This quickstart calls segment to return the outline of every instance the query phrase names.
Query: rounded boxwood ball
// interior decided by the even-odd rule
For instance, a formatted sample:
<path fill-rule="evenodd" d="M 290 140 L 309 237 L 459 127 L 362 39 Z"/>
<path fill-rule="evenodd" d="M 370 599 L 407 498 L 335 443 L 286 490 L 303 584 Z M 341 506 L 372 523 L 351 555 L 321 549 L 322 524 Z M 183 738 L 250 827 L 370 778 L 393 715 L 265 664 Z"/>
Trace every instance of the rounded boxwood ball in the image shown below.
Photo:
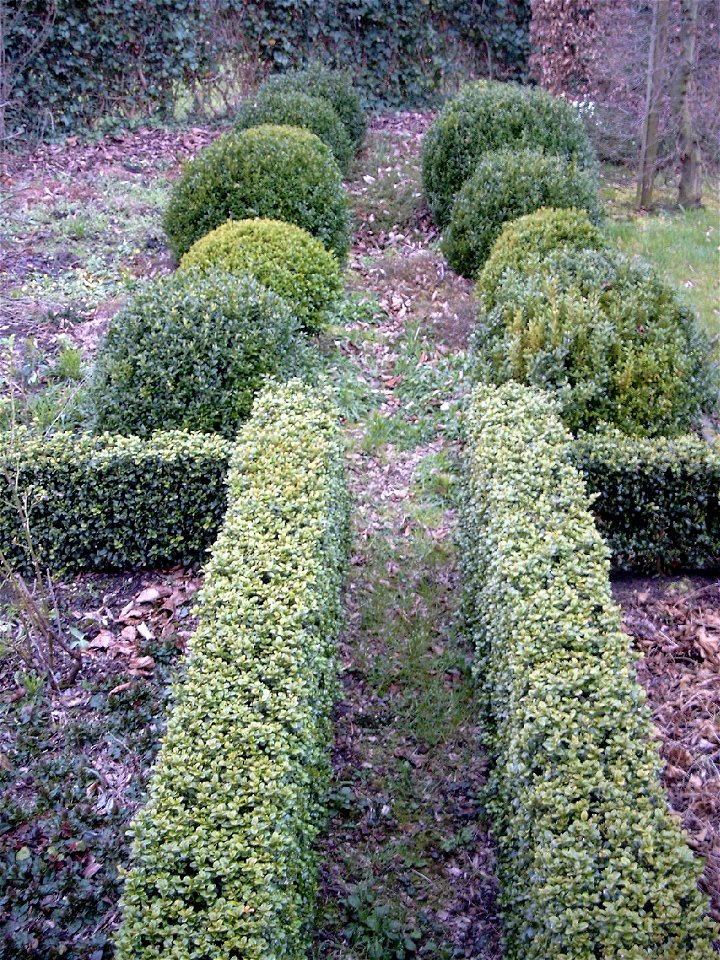
<path fill-rule="evenodd" d="M 494 244 L 490 256 L 480 272 L 476 286 L 476 293 L 483 309 L 490 310 L 495 304 L 495 292 L 505 272 L 511 268 L 523 272 L 531 268 L 534 262 L 540 261 L 558 251 L 575 252 L 586 250 L 603 251 L 610 245 L 603 233 L 590 219 L 585 211 L 574 208 L 543 208 L 506 223 Z"/>
<path fill-rule="evenodd" d="M 294 225 L 277 220 L 254 219 L 227 222 L 197 241 L 181 260 L 179 271 L 194 269 L 203 272 L 214 269 L 251 275 L 285 299 L 306 330 L 318 332 L 325 324 L 326 312 L 339 297 L 343 289 L 341 269 L 335 256 L 306 231 Z"/>
<path fill-rule="evenodd" d="M 558 208 L 575 207 L 587 210 L 592 219 L 600 219 L 596 175 L 579 167 L 575 161 L 533 150 L 504 150 L 485 154 L 478 163 L 472 176 L 464 183 L 453 204 L 450 222 L 443 235 L 442 250 L 453 269 L 465 277 L 474 278 L 487 259 L 495 241 L 506 223 L 542 207 L 550 206 Z"/>
<path fill-rule="evenodd" d="M 553 391 L 559 400 L 564 421 L 572 431 L 593 429 L 605 423 L 613 424 L 627 434 L 639 436 L 673 436 L 697 426 L 703 413 L 712 413 L 718 401 L 718 378 L 709 343 L 693 311 L 681 301 L 674 290 L 648 267 L 617 254 L 586 251 L 574 253 L 560 252 L 547 258 L 536 258 L 529 271 L 508 270 L 502 278 L 494 307 L 475 328 L 471 342 L 476 379 L 498 383 L 512 380 Z"/>
<path fill-rule="evenodd" d="M 215 271 L 204 276 L 190 271 L 160 279 L 140 291 L 116 315 L 98 352 L 90 391 L 98 430 L 146 436 L 155 431 L 175 428 L 234 436 L 241 422 L 250 414 L 254 395 L 268 375 L 282 377 L 291 372 L 294 349 L 303 335 L 291 310 L 284 300 L 253 278 Z"/>
<path fill-rule="evenodd" d="M 350 219 L 348 202 L 340 171 L 329 148 L 314 133 L 291 126 L 262 125 L 222 137 L 206 148 L 185 167 L 182 177 L 174 187 L 164 221 L 164 227 L 173 251 L 178 258 L 203 236 L 229 219 L 264 217 L 286 221 L 301 227 L 317 238 L 343 262 L 350 245 Z"/>
<path fill-rule="evenodd" d="M 270 78 L 263 84 L 262 89 L 280 92 L 298 91 L 327 100 L 333 107 L 343 123 L 356 150 L 362 145 L 367 131 L 367 116 L 358 93 L 353 85 L 352 76 L 349 71 L 329 68 L 316 61 L 306 68 L 299 70 L 293 70 Z"/>
<path fill-rule="evenodd" d="M 485 153 L 511 147 L 515 149 L 535 149 L 576 160 L 579 166 L 595 167 L 595 154 L 582 120 L 573 106 L 564 99 L 553 96 L 544 90 L 495 81 L 479 81 L 465 86 L 441 110 L 423 140 L 422 161 L 423 187 L 430 211 L 436 224 L 442 227 L 448 223 L 454 199 L 464 182 L 472 175 L 477 163 Z"/>
<path fill-rule="evenodd" d="M 265 124 L 288 125 L 306 129 L 318 136 L 331 150 L 341 171 L 346 175 L 353 153 L 353 145 L 346 129 L 330 101 L 295 90 L 285 91 L 261 88 L 255 96 L 240 107 L 234 126 L 238 131 Z"/>

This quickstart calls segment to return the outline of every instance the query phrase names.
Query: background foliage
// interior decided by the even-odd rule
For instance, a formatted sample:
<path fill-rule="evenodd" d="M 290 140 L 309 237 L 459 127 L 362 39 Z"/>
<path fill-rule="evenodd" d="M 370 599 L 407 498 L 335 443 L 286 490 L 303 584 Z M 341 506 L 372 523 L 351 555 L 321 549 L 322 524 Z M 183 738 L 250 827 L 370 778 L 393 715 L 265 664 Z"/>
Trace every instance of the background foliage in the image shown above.
<path fill-rule="evenodd" d="M 54 21 L 42 49 L 19 72 L 14 84 L 9 127 L 51 131 L 83 127 L 106 115 L 168 114 L 182 89 L 216 73 L 219 66 L 235 70 L 251 64 L 256 75 L 304 65 L 312 58 L 351 68 L 366 102 L 375 106 L 411 105 L 431 101 L 464 70 L 517 79 L 525 78 L 529 51 L 530 0 L 400 0 L 392 5 L 376 0 L 318 0 L 215 0 L 210 4 L 194 0 L 58 0 Z M 13 62 L 37 32 L 48 8 L 42 0 L 28 0 L 16 27 L 4 41 L 8 62 Z"/>

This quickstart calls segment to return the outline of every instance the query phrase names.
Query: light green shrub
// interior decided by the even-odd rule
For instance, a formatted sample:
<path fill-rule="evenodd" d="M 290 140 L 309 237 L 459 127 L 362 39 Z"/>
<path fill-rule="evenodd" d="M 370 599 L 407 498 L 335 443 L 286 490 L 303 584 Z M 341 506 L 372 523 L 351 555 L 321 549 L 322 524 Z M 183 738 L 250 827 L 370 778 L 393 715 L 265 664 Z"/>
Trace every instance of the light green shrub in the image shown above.
<path fill-rule="evenodd" d="M 179 258 L 200 238 L 229 219 L 239 220 L 258 217 L 282 220 L 299 226 L 317 238 L 343 262 L 350 245 L 350 224 L 349 207 L 340 172 L 330 149 L 309 131 L 287 126 L 263 125 L 221 137 L 186 165 L 179 181 L 175 184 L 164 220 L 164 227 L 173 253 Z"/>
<path fill-rule="evenodd" d="M 480 319 L 471 337 L 476 379 L 496 383 L 512 380 L 554 391 L 565 422 L 573 431 L 593 428 L 604 423 L 614 424 L 627 434 L 649 437 L 684 433 L 718 402 L 717 369 L 711 358 L 710 345 L 692 310 L 681 302 L 673 289 L 650 270 L 619 255 L 562 252 L 525 265 L 524 272 L 508 271 L 495 291 L 496 307 Z"/>
<path fill-rule="evenodd" d="M 229 478 L 229 511 L 208 566 L 199 607 L 199 626 L 191 641 L 186 676 L 180 687 L 150 784 L 147 804 L 135 820 L 131 863 L 122 899 L 123 919 L 116 941 L 117 960 L 199 959 L 240 957 L 244 960 L 300 959 L 306 956 L 316 890 L 315 840 L 324 818 L 324 795 L 329 775 L 330 713 L 335 693 L 335 652 L 347 542 L 348 501 L 343 476 L 343 449 L 335 411 L 325 399 L 296 383 L 261 394 L 234 450 Z"/>
<path fill-rule="evenodd" d="M 356 150 L 361 147 L 367 133 L 367 117 L 359 95 L 353 84 L 352 74 L 345 70 L 330 69 L 316 60 L 305 69 L 289 71 L 269 78 L 260 89 L 280 93 L 287 93 L 297 91 L 327 100 L 333 107 L 343 123 Z"/>
<path fill-rule="evenodd" d="M 476 292 L 482 310 L 487 311 L 495 306 L 495 293 L 505 272 L 511 269 L 524 272 L 533 264 L 542 264 L 547 257 L 560 251 L 572 253 L 588 250 L 603 251 L 608 249 L 609 244 L 602 232 L 589 218 L 585 211 L 572 208 L 541 208 L 533 212 L 506 223 L 492 247 L 490 255 L 480 272 L 476 286 Z"/>
<path fill-rule="evenodd" d="M 635 678 L 632 653 L 611 595 L 605 547 L 591 517 L 582 478 L 571 462 L 571 438 L 559 421 L 552 402 L 531 389 L 513 383 L 500 388 L 477 388 L 469 411 L 461 547 L 467 596 L 467 625 L 477 649 L 477 673 L 486 703 L 494 764 L 489 785 L 489 808 L 498 842 L 498 862 L 507 960 L 592 960 L 602 957 L 666 960 L 712 960 L 715 928 L 705 916 L 709 905 L 696 886 L 703 865 L 694 858 L 669 810 L 659 778 L 659 759 L 644 695 Z"/>
<path fill-rule="evenodd" d="M 507 150 L 483 155 L 470 178 L 463 184 L 454 201 L 449 223 L 443 235 L 442 250 L 453 269 L 464 276 L 474 278 L 489 256 L 495 242 L 506 223 L 543 207 L 585 209 L 594 220 L 599 218 L 600 210 L 597 197 L 597 180 L 594 174 L 579 167 L 576 161 L 531 150 Z"/>
<path fill-rule="evenodd" d="M 215 269 L 237 274 L 249 274 L 283 298 L 291 307 L 295 315 L 307 330 L 316 331 L 325 326 L 327 310 L 340 298 L 343 287 L 342 274 L 338 261 L 320 242 L 299 227 L 276 220 L 256 219 L 227 222 L 197 241 L 181 260 L 179 272 L 192 269 L 204 272 Z"/>
<path fill-rule="evenodd" d="M 346 129 L 335 109 L 328 100 L 297 90 L 280 91 L 262 87 L 256 95 L 241 106 L 233 126 L 239 131 L 264 124 L 286 125 L 306 129 L 318 136 L 331 150 L 341 171 L 346 174 L 353 155 L 353 145 Z"/>
<path fill-rule="evenodd" d="M 573 446 L 572 459 L 585 480 L 597 526 L 611 549 L 613 566 L 625 571 L 655 572 L 682 569 L 720 568 L 720 449 L 712 447 L 698 435 L 651 439 L 629 438 L 617 430 L 609 430 L 580 434 Z"/>
<path fill-rule="evenodd" d="M 594 152 L 583 122 L 571 104 L 540 89 L 499 82 L 480 81 L 465 86 L 442 109 L 424 138 L 422 156 L 423 186 L 430 211 L 436 224 L 443 227 L 449 222 L 453 202 L 462 185 L 473 173 L 479 160 L 487 153 L 507 148 L 513 151 L 534 149 L 575 161 L 579 167 L 595 167 Z"/>
<path fill-rule="evenodd" d="M 155 282 L 143 289 L 116 315 L 98 352 L 90 393 L 99 430 L 143 436 L 168 428 L 219 432 L 228 437 L 234 436 L 241 421 L 249 415 L 255 393 L 267 375 L 283 376 L 293 372 L 293 354 L 303 336 L 289 306 L 276 294 L 250 277 L 241 277 L 219 271 L 202 276 L 191 270 Z"/>
<path fill-rule="evenodd" d="M 41 438 L 19 431 L 4 435 L 0 458 L 0 549 L 11 564 L 23 572 L 31 567 L 22 526 L 26 511 L 35 550 L 42 566 L 55 572 L 72 573 L 82 570 L 117 570 L 197 562 L 214 539 L 226 509 L 225 477 L 230 453 L 228 442 L 217 436 L 173 431 L 155 434 L 145 441 L 135 437 L 63 433 Z"/>

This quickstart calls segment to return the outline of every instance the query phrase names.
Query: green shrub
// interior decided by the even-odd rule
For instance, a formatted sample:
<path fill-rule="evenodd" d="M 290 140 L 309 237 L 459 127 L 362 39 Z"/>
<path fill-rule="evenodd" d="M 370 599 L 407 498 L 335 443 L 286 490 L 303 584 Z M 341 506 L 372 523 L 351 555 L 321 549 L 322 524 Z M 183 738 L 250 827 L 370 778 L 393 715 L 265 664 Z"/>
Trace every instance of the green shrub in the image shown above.
<path fill-rule="evenodd" d="M 350 245 L 350 220 L 348 203 L 340 171 L 329 148 L 310 132 L 294 127 L 263 125 L 220 138 L 204 150 L 184 168 L 183 175 L 174 187 L 164 221 L 164 227 L 174 254 L 179 257 L 204 235 L 227 220 L 259 217 L 283 220 L 301 227 L 317 238 L 343 262 Z"/>
<path fill-rule="evenodd" d="M 17 498 L 27 512 L 33 543 L 42 566 L 57 572 L 138 568 L 199 561 L 214 539 L 226 509 L 225 477 L 230 453 L 229 443 L 220 437 L 174 431 L 155 434 L 146 441 L 133 437 L 63 433 L 38 438 L 21 431 L 4 436 L 0 457 L 0 549 L 12 565 L 25 572 L 30 566 Z"/>
<path fill-rule="evenodd" d="M 692 435 L 675 438 L 641 439 L 627 437 L 617 430 L 606 430 L 601 432 L 580 434 L 573 446 L 572 458 L 585 480 L 597 526 L 610 548 L 614 566 L 625 571 L 655 572 L 681 568 L 720 568 L 720 449 L 712 447 L 699 437 Z"/>
<path fill-rule="evenodd" d="M 601 251 L 608 249 L 608 242 L 601 230 L 591 222 L 586 212 L 572 208 L 561 209 L 551 208 L 542 208 L 506 223 L 494 244 L 490 254 L 479 275 L 476 290 L 483 311 L 491 310 L 496 304 L 495 293 L 505 272 L 510 269 L 525 272 L 531 264 L 543 263 L 545 259 L 557 251 L 578 252 L 587 249 Z"/>
<path fill-rule="evenodd" d="M 249 277 L 238 277 L 218 271 L 201 276 L 191 271 L 158 280 L 138 293 L 114 318 L 98 353 L 90 393 L 98 428 L 112 432 L 145 436 L 157 430 L 173 428 L 218 432 L 232 438 L 242 420 L 249 415 L 254 396 L 266 375 L 284 375 L 292 371 L 293 352 L 302 337 L 290 308 L 279 296 Z"/>
<path fill-rule="evenodd" d="M 204 273 L 216 269 L 238 274 L 249 274 L 287 301 L 304 327 L 312 331 L 321 329 L 325 324 L 327 311 L 340 297 L 343 287 L 342 275 L 337 259 L 316 239 L 299 227 L 278 220 L 257 219 L 227 222 L 197 241 L 181 260 L 179 272 L 194 269 Z"/>
<path fill-rule="evenodd" d="M 367 117 L 359 95 L 353 84 L 352 76 L 349 71 L 329 69 L 315 60 L 306 69 L 289 71 L 267 80 L 261 89 L 283 94 L 297 91 L 315 97 L 327 100 L 332 106 L 343 123 L 353 145 L 356 150 L 361 147 L 367 133 Z"/>
<path fill-rule="evenodd" d="M 595 960 L 599 957 L 711 960 L 716 929 L 705 916 L 708 905 L 696 886 L 703 864 L 693 856 L 670 812 L 659 778 L 659 759 L 644 695 L 636 679 L 630 645 L 611 595 L 606 549 L 590 515 L 583 480 L 570 462 L 571 438 L 558 420 L 552 402 L 530 389 L 512 383 L 501 388 L 479 388 L 474 395 L 468 422 L 464 503 L 461 520 L 468 626 L 477 648 L 477 673 L 485 697 L 494 765 L 489 784 L 489 808 L 497 839 L 506 960 Z"/>
<path fill-rule="evenodd" d="M 527 273 L 509 271 L 495 292 L 497 306 L 479 321 L 471 337 L 476 379 L 497 383 L 513 380 L 555 391 L 566 424 L 574 431 L 609 422 L 628 434 L 652 437 L 686 432 L 717 404 L 718 391 L 717 369 L 711 358 L 710 345 L 691 309 L 681 303 L 672 287 L 658 278 L 651 270 L 620 255 L 562 252 L 526 266 Z"/>
<path fill-rule="evenodd" d="M 338 114 L 329 101 L 297 90 L 287 91 L 277 91 L 261 88 L 255 96 L 241 107 L 234 125 L 238 131 L 265 124 L 285 125 L 306 129 L 318 136 L 331 150 L 341 171 L 346 175 L 353 153 L 353 146 L 348 133 Z"/>
<path fill-rule="evenodd" d="M 478 163 L 474 173 L 464 184 L 455 198 L 449 223 L 443 235 L 442 250 L 454 270 L 467 277 L 475 277 L 489 256 L 494 243 L 507 222 L 546 206 L 558 208 L 581 208 L 587 210 L 593 219 L 598 219 L 600 211 L 597 196 L 597 181 L 595 175 L 579 167 L 576 161 L 531 150 L 505 150 L 485 154 Z"/>
<path fill-rule="evenodd" d="M 335 652 L 347 542 L 347 497 L 343 476 L 343 447 L 335 410 L 322 398 L 296 383 L 262 394 L 238 439 L 229 476 L 230 509 L 208 565 L 199 608 L 199 626 L 191 640 L 186 675 L 176 699 L 149 788 L 147 805 L 135 820 L 131 864 L 122 899 L 123 918 L 116 945 L 118 960 L 238 958 L 305 958 L 316 891 L 316 837 L 323 822 L 332 729 L 330 715 L 336 689 Z"/>
<path fill-rule="evenodd" d="M 464 86 L 458 94 L 445 105 L 424 138 L 422 154 L 423 186 L 430 211 L 437 225 L 443 227 L 449 222 L 453 201 L 463 184 L 472 174 L 484 154 L 506 148 L 514 150 L 537 149 L 575 161 L 581 167 L 592 167 L 595 163 L 593 150 L 583 122 L 571 104 L 542 90 L 508 83 L 482 81 Z"/>

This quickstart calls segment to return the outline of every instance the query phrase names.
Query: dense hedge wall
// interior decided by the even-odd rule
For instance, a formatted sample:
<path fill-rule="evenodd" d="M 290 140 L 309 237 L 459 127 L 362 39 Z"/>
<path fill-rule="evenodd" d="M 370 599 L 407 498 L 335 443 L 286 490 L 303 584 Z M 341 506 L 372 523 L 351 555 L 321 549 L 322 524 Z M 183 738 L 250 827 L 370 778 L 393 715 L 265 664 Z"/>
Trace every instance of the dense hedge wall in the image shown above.
<path fill-rule="evenodd" d="M 26 125 L 51 133 L 89 125 L 107 115 L 136 115 L 154 111 L 170 113 L 184 85 L 203 79 L 221 64 L 223 71 L 248 62 L 259 71 L 282 71 L 317 57 L 332 66 L 350 67 L 366 102 L 378 107 L 426 103 L 468 68 L 517 79 L 526 78 L 529 47 L 530 0 L 402 0 L 389 5 L 372 0 L 281 0 L 213 0 L 207 4 L 196 0 L 60 0 L 44 45 L 28 62 L 21 62 L 49 6 L 40 0 L 29 0 L 6 38 L 7 63 L 14 72 L 15 83 L 9 107 L 9 126 L 14 132 Z"/>
<path fill-rule="evenodd" d="M 200 624 L 192 639 L 185 680 L 180 688 L 151 781 L 147 805 L 135 821 L 132 861 L 123 896 L 123 919 L 117 942 L 117 960 L 238 958 L 256 960 L 305 957 L 316 886 L 313 844 L 322 821 L 323 795 L 329 770 L 330 711 L 335 691 L 334 648 L 340 613 L 340 596 L 347 542 L 347 501 L 340 434 L 334 409 L 321 397 L 296 383 L 260 396 L 235 448 L 229 478 L 230 504 L 225 524 L 213 550 L 199 607 Z"/>
<path fill-rule="evenodd" d="M 614 566 L 619 569 L 653 572 L 681 567 L 700 569 L 720 567 L 720 449 L 712 447 L 698 436 L 650 439 L 628 438 L 618 431 L 580 434 L 573 446 L 573 461 L 584 477 L 592 498 L 592 508 L 599 530 L 609 545 Z"/>
<path fill-rule="evenodd" d="M 156 434 L 147 440 L 106 435 L 59 433 L 50 437 L 37 437 L 21 432 L 6 436 L 0 455 L 0 549 L 13 564 L 26 569 L 28 560 L 17 501 L 25 504 L 32 537 L 42 565 L 56 571 L 125 569 L 197 561 L 213 542 L 226 508 L 225 478 L 230 451 L 229 443 L 216 436 L 174 431 Z"/>
<path fill-rule="evenodd" d="M 508 960 L 595 960 L 598 956 L 679 960 L 712 960 L 713 925 L 705 918 L 707 903 L 695 885 L 701 869 L 670 814 L 658 774 L 659 761 L 643 693 L 635 678 L 628 638 L 621 630 L 619 612 L 611 599 L 606 549 L 590 515 L 583 481 L 570 460 L 571 439 L 556 415 L 551 400 L 533 390 L 512 383 L 499 389 L 482 387 L 474 394 L 469 417 L 465 500 L 462 522 L 469 625 L 477 647 L 477 670 L 486 695 L 494 767 L 491 774 L 489 810 L 494 819 Z"/>

